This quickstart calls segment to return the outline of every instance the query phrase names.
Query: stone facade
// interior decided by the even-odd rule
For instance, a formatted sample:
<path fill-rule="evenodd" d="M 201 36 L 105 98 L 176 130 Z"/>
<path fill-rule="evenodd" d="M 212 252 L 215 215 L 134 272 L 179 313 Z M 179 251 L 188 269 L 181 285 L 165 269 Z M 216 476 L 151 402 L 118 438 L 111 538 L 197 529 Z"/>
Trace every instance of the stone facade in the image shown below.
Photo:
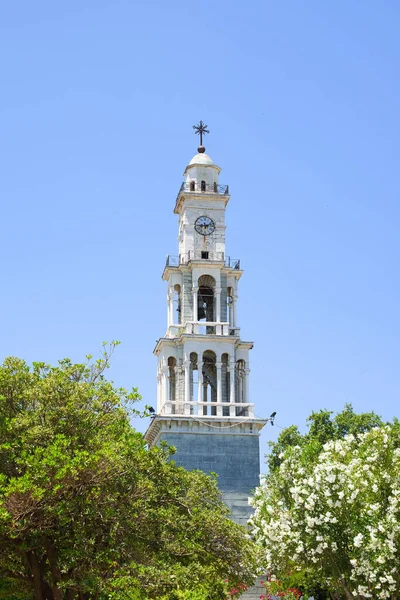
<path fill-rule="evenodd" d="M 259 423 L 255 428 L 254 423 L 245 422 L 238 425 L 235 420 L 226 419 L 222 426 L 212 423 L 207 426 L 204 420 L 199 421 L 182 416 L 164 417 L 155 417 L 151 433 L 153 437 L 148 441 L 152 444 L 158 444 L 161 440 L 176 448 L 176 453 L 173 458 L 177 464 L 191 470 L 199 469 L 206 473 L 216 473 L 218 477 L 218 486 L 222 494 L 223 499 L 230 509 L 234 520 L 240 524 L 245 526 L 251 513 L 248 499 L 254 489 L 259 483 L 260 464 L 259 459 Z"/>

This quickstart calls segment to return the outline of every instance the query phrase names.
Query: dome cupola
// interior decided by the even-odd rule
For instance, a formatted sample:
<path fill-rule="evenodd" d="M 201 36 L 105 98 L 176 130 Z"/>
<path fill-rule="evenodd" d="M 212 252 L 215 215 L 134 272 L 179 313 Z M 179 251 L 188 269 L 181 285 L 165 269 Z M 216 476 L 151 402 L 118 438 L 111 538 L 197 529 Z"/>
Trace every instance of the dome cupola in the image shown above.
<path fill-rule="evenodd" d="M 203 197 L 203 201 L 210 202 L 214 201 L 216 194 L 219 198 L 224 197 L 225 206 L 229 200 L 229 186 L 219 184 L 218 179 L 221 168 L 215 164 L 211 157 L 206 153 L 202 138 L 203 134 L 209 133 L 207 126 L 201 120 L 199 124 L 193 127 L 200 136 L 200 145 L 198 148 L 198 153 L 191 159 L 184 172 L 184 180 L 179 189 L 174 210 L 175 213 L 180 214 L 185 199 L 196 197 L 198 203 L 200 195 Z"/>
<path fill-rule="evenodd" d="M 189 188 L 191 187 L 195 190 L 207 191 L 213 189 L 218 185 L 218 176 L 221 170 L 213 161 L 209 155 L 205 153 L 205 148 L 203 145 L 203 135 L 209 133 L 207 126 L 201 120 L 198 125 L 194 126 L 196 133 L 200 135 L 200 145 L 198 148 L 198 152 L 191 160 L 184 173 L 185 181 Z"/>

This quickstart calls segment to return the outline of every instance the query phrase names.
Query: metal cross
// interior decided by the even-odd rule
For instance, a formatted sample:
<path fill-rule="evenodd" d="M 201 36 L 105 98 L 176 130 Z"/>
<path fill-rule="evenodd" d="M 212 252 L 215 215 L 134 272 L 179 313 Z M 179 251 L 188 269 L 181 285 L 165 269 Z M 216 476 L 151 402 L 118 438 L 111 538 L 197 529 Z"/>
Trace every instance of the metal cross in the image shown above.
<path fill-rule="evenodd" d="M 203 134 L 207 134 L 211 132 L 207 129 L 207 125 L 202 122 L 204 121 L 200 120 L 199 124 L 193 126 L 193 130 L 194 128 L 197 135 L 198 133 L 200 136 L 200 146 L 203 146 Z"/>

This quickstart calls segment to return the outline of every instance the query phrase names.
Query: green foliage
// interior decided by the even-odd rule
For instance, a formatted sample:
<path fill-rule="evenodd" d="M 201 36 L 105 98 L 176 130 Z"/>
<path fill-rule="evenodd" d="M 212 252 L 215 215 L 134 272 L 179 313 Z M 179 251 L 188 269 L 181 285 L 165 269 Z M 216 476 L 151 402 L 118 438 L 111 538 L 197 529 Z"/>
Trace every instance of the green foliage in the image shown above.
<path fill-rule="evenodd" d="M 293 425 L 283 430 L 279 436 L 277 442 L 269 442 L 270 451 L 266 457 L 268 467 L 270 474 L 279 468 L 287 451 L 296 446 L 300 446 L 303 451 L 303 458 L 305 465 L 316 460 L 324 444 L 332 440 L 342 439 L 349 434 L 355 435 L 364 433 L 384 424 L 381 419 L 375 412 L 356 414 L 350 404 L 346 404 L 343 411 L 336 414 L 325 409 L 318 412 L 313 412 L 307 419 L 308 433 L 301 434 L 297 426 Z"/>
<path fill-rule="evenodd" d="M 215 588 L 214 600 L 225 599 L 223 581 L 228 578 L 235 584 L 251 582 L 255 566 L 254 550 L 244 531 L 230 520 L 214 480 L 199 472 L 187 472 L 169 460 L 172 450 L 165 447 L 148 450 L 142 435 L 132 429 L 129 418 L 138 414 L 133 403 L 140 397 L 136 388 L 130 391 L 115 386 L 103 377 L 116 343 L 112 343 L 108 349 L 105 344 L 101 360 L 75 364 L 64 358 L 55 368 L 40 362 L 29 366 L 18 358 L 7 358 L 0 367 L 0 597 L 9 600 L 140 600 L 165 597 L 180 599 L 179 594 L 209 593 Z"/>

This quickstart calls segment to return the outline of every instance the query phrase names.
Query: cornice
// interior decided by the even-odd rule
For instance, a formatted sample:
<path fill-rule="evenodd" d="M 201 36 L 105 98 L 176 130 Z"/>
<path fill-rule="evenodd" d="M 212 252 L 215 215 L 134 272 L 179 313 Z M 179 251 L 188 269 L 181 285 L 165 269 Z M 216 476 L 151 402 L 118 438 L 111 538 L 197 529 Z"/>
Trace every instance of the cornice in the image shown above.
<path fill-rule="evenodd" d="M 151 418 L 151 421 L 144 435 L 146 441 L 150 447 L 157 443 L 162 433 L 170 433 L 188 435 L 222 435 L 259 436 L 262 429 L 269 420 L 252 417 L 224 417 L 196 416 L 170 415 L 166 416 L 156 415 Z"/>
<path fill-rule="evenodd" d="M 178 194 L 173 212 L 176 214 L 180 214 L 182 205 L 183 205 L 186 199 L 190 199 L 194 200 L 197 204 L 209 201 L 222 200 L 224 203 L 224 207 L 226 207 L 230 199 L 230 194 L 224 194 L 209 192 L 201 192 L 203 193 L 196 192 L 190 193 L 190 191 L 186 191 Z"/>

